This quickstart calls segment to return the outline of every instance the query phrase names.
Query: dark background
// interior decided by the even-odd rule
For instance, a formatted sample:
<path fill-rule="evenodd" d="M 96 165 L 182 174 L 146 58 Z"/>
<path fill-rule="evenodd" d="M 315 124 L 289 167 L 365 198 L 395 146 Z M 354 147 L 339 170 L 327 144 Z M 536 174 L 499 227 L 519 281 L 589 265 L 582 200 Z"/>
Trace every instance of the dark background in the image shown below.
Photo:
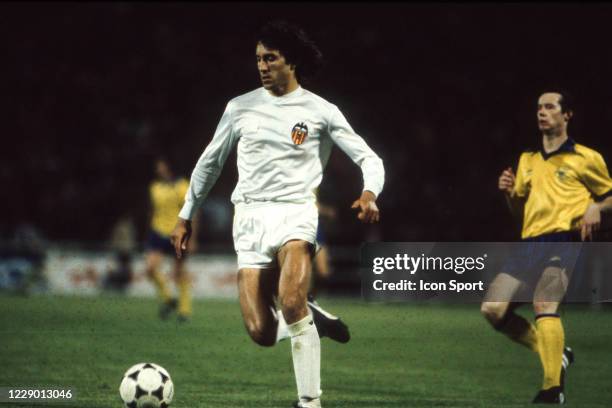
<path fill-rule="evenodd" d="M 335 148 L 321 187 L 321 200 L 338 208 L 339 219 L 328 227 L 328 241 L 338 245 L 354 245 L 364 240 L 407 241 L 504 241 L 518 239 L 519 229 L 497 188 L 497 176 L 507 165 L 515 166 L 523 148 L 541 143 L 535 118 L 538 93 L 561 84 L 578 98 L 569 134 L 581 143 L 599 150 L 609 163 L 612 159 L 610 80 L 612 65 L 609 28 L 612 6 L 602 4 L 580 5 L 547 3 L 530 5 L 437 4 L 309 3 L 204 3 L 200 4 L 124 3 L 0 4 L 0 24 L 7 49 L 2 52 L 4 114 L 0 170 L 3 208 L 0 236 L 7 239 L 24 222 L 36 226 L 49 240 L 105 241 L 114 222 L 121 215 L 132 215 L 144 237 L 148 186 L 153 174 L 152 159 L 161 152 L 172 158 L 178 173 L 188 175 L 212 135 L 227 101 L 259 86 L 251 34 L 266 20 L 281 17 L 300 24 L 315 39 L 327 59 L 322 75 L 304 87 L 338 105 L 353 127 L 384 160 L 387 174 L 385 189 L 379 200 L 382 218 L 379 227 L 362 226 L 348 207 L 361 191 L 361 172 L 342 152 Z M 229 160 L 210 198 L 227 204 L 237 176 L 234 154 Z M 232 244 L 229 226 L 207 234 L 205 215 L 201 238 L 204 242 Z"/>

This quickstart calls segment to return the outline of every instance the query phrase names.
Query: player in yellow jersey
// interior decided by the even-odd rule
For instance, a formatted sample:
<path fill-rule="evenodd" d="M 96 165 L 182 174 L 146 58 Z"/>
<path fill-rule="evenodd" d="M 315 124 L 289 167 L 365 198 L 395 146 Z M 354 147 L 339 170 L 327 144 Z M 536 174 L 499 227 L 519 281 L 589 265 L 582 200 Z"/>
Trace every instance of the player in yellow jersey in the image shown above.
<path fill-rule="evenodd" d="M 173 257 L 174 249 L 170 241 L 170 235 L 173 229 L 177 215 L 182 207 L 189 182 L 186 178 L 175 178 L 168 161 L 163 158 L 158 158 L 155 163 L 156 179 L 149 185 L 149 191 L 152 214 L 151 212 L 150 228 L 146 245 L 146 267 L 147 275 L 154 283 L 162 302 L 160 309 L 160 315 L 161 319 L 167 319 L 172 312 L 178 308 L 178 320 L 182 322 L 187 321 L 192 314 L 191 297 L 191 284 L 189 275 L 184 266 L 184 258 L 177 259 Z M 174 258 L 173 263 L 173 276 L 177 283 L 179 294 L 178 302 L 172 295 L 165 276 L 160 270 L 165 254 Z M 192 253 L 195 249 L 195 241 L 190 241 Z"/>
<path fill-rule="evenodd" d="M 578 256 L 580 245 L 570 243 L 591 240 L 600 225 L 602 212 L 612 209 L 612 182 L 603 158 L 598 152 L 577 143 L 568 137 L 567 126 L 573 114 L 570 97 L 566 92 L 545 92 L 538 99 L 537 120 L 542 136 L 542 148 L 538 151 L 522 153 L 516 175 L 511 168 L 504 170 L 499 179 L 498 188 L 503 191 L 513 212 L 522 214 L 522 244 L 491 283 L 481 308 L 482 313 L 495 329 L 538 354 L 543 368 L 543 385 L 532 402 L 559 404 L 565 403 L 564 384 L 565 371 L 574 358 L 572 349 L 565 346 L 564 331 L 557 309 L 567 290 L 569 273 Z M 527 286 L 532 288 L 535 325 L 513 312 L 520 303 L 512 301 L 517 292 Z M 557 243 L 548 246 L 542 243 Z"/>

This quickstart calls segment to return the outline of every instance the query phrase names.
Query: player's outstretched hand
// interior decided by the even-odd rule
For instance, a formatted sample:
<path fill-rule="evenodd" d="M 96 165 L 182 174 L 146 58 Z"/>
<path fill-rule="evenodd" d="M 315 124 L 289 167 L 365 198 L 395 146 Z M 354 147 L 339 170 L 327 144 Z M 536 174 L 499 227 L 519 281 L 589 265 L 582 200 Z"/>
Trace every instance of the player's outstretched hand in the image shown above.
<path fill-rule="evenodd" d="M 592 203 L 587 209 L 581 223 L 581 237 L 582 241 L 591 240 L 593 239 L 593 233 L 599 230 L 601 222 L 601 211 L 599 205 L 596 203 Z"/>
<path fill-rule="evenodd" d="M 380 217 L 379 210 L 376 204 L 376 196 L 371 192 L 366 190 L 362 194 L 360 198 L 354 201 L 351 207 L 353 209 L 359 209 L 358 219 L 365 223 L 374 223 L 379 221 Z"/>
<path fill-rule="evenodd" d="M 187 247 L 192 231 L 191 221 L 179 218 L 171 235 L 171 242 L 175 249 L 177 259 L 181 259 L 183 254 L 187 249 Z"/>
<path fill-rule="evenodd" d="M 498 182 L 498 186 L 499 190 L 506 192 L 507 194 L 511 194 L 513 190 L 515 183 L 515 175 L 511 167 L 509 167 L 503 171 L 499 178 Z"/>

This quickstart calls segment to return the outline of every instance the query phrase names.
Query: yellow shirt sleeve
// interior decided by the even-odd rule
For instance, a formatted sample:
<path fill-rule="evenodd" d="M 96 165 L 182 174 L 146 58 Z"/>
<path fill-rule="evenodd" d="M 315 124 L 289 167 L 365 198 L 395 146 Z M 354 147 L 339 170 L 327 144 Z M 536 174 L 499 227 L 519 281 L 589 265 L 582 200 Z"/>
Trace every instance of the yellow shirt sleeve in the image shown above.
<path fill-rule="evenodd" d="M 596 196 L 602 196 L 608 193 L 612 190 L 612 180 L 610 177 L 607 167 L 603 158 L 599 153 L 593 152 L 592 156 L 587 160 L 583 177 L 584 185 Z"/>
<path fill-rule="evenodd" d="M 529 193 L 530 187 L 529 182 L 531 174 L 531 170 L 528 165 L 530 153 L 523 153 L 520 158 L 516 174 L 513 196 L 526 197 Z"/>

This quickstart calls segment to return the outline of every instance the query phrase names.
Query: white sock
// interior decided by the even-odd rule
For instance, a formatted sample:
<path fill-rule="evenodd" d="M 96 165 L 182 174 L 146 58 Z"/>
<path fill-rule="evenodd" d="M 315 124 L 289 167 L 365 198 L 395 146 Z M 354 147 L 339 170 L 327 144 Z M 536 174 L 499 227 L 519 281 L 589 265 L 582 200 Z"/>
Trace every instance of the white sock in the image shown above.
<path fill-rule="evenodd" d="M 290 337 L 289 331 L 288 330 L 288 326 L 285 320 L 281 310 L 278 310 L 275 312 L 277 317 L 278 323 L 277 335 L 276 340 L 277 344 L 280 341 Z"/>
<path fill-rule="evenodd" d="M 311 315 L 309 314 L 301 320 L 292 324 L 288 325 L 288 330 L 291 336 L 292 354 L 295 375 L 298 393 L 298 397 L 301 403 L 307 403 L 313 400 L 318 400 L 321 394 L 320 385 L 320 339 Z"/>

